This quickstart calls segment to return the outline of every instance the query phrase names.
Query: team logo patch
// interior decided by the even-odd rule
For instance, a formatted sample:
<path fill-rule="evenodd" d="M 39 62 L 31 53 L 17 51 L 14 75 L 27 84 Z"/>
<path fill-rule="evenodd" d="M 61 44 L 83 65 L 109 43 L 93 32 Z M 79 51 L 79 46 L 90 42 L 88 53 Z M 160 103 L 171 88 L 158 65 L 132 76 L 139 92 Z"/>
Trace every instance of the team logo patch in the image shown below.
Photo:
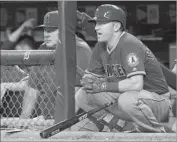
<path fill-rule="evenodd" d="M 129 66 L 133 67 L 138 65 L 139 63 L 139 59 L 135 53 L 129 53 L 127 56 L 127 61 Z"/>
<path fill-rule="evenodd" d="M 108 19 L 110 18 L 110 11 L 106 11 L 108 12 L 104 13 L 104 17 Z"/>

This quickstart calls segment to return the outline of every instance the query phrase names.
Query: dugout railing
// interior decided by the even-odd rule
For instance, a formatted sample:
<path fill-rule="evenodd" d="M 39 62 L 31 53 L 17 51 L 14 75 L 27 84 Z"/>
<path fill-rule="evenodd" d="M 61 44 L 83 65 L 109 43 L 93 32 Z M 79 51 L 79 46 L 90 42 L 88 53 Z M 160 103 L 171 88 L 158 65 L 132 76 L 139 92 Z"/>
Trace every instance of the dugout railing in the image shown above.
<path fill-rule="evenodd" d="M 1 110 L 1 126 L 10 127 L 29 127 L 40 126 L 44 127 L 64 120 L 75 115 L 75 104 L 74 100 L 75 84 L 76 65 L 75 52 L 76 51 L 75 44 L 76 18 L 76 14 L 77 2 L 75 1 L 70 2 L 58 1 L 58 9 L 60 9 L 59 16 L 60 21 L 58 26 L 59 32 L 58 36 L 61 42 L 58 46 L 63 48 L 58 48 L 54 51 L 14 51 L 1 51 L 1 89 L 6 85 L 2 86 L 3 82 L 9 83 L 10 82 L 19 82 L 24 76 L 15 71 L 14 66 L 19 65 L 20 68 L 29 71 L 29 86 L 34 89 L 39 91 L 34 111 L 30 117 L 24 119 L 21 115 L 23 108 L 24 91 L 16 90 L 18 91 L 13 91 L 10 89 L 1 92 Z M 22 90 L 24 84 L 20 84 Z M 40 108 L 38 112 L 36 106 Z M 57 56 L 54 55 L 56 50 Z M 42 114 L 45 118 L 41 117 L 41 113 Z M 55 65 L 54 63 L 54 59 L 56 60 Z M 55 73 L 55 72 L 57 72 L 57 77 Z M 63 80 L 59 79 L 63 77 Z M 6 100 L 7 97 L 10 100 Z M 28 99 L 26 102 L 30 102 Z"/>
<path fill-rule="evenodd" d="M 56 83 L 53 81 L 56 77 L 53 65 L 54 65 L 55 55 L 55 50 L 42 50 L 34 51 L 36 50 L 23 51 L 5 50 L 1 50 L 1 127 L 33 127 L 38 126 L 43 128 L 54 124 L 54 119 L 51 113 L 55 111 L 54 100 L 55 102 L 55 97 L 54 93 L 57 89 Z M 39 91 L 39 93 L 36 99 L 35 105 L 34 105 L 30 116 L 21 116 L 23 111 L 27 111 L 21 109 L 29 109 L 27 108 L 23 108 L 24 103 L 30 103 L 30 96 L 27 102 L 23 102 L 25 90 L 24 83 L 19 81 L 27 76 L 28 76 L 28 79 L 25 85 L 30 87 Z M 34 97 L 32 100 L 34 101 Z M 32 95 L 34 94 L 29 94 Z"/>

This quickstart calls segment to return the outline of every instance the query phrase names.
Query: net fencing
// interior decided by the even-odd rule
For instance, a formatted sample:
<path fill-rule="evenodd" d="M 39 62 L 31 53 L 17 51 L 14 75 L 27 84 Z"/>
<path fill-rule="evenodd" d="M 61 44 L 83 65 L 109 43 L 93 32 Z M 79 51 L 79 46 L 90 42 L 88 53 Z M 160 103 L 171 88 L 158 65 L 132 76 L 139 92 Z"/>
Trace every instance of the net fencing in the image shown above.
<path fill-rule="evenodd" d="M 36 126 L 43 127 L 47 127 L 54 124 L 55 100 L 56 96 L 58 92 L 57 90 L 56 75 L 54 69 L 54 62 L 55 50 L 40 50 L 36 51 L 34 50 L 22 51 L 6 50 L 2 50 L 1 53 L 1 108 L 0 112 L 1 116 L 1 127 L 29 127 L 33 128 Z"/>

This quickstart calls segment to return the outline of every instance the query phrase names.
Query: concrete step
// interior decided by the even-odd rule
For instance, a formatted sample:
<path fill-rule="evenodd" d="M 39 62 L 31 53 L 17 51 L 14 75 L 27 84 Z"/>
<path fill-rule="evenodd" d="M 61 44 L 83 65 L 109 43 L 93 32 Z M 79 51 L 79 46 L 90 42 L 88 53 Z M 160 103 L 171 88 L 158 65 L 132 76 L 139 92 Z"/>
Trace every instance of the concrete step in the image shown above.
<path fill-rule="evenodd" d="M 30 130 L 26 130 L 21 132 L 20 132 L 9 135 L 4 131 L 1 132 L 1 142 L 14 141 L 59 141 L 57 142 L 64 141 L 115 141 L 119 142 L 126 141 L 142 141 L 140 142 L 149 141 L 168 142 L 175 142 L 176 140 L 176 134 L 174 133 L 119 133 L 103 132 L 99 132 L 81 131 L 64 131 L 57 134 L 47 139 L 42 139 L 39 134 L 40 132 L 41 131 Z"/>

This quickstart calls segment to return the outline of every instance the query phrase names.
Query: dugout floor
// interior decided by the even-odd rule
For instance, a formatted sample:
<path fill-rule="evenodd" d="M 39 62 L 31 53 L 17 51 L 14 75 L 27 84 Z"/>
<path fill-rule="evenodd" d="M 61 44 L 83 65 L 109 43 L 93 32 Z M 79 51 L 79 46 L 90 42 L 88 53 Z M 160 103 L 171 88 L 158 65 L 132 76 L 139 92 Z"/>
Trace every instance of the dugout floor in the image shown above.
<path fill-rule="evenodd" d="M 42 139 L 39 134 L 40 132 L 40 130 L 31 129 L 27 129 L 20 132 L 14 133 L 8 133 L 7 134 L 8 130 L 1 130 L 1 142 L 12 141 L 56 141 L 60 142 L 65 141 L 117 141 L 115 142 L 129 141 L 134 142 L 132 141 L 141 142 L 148 141 L 167 142 L 176 142 L 177 140 L 177 134 L 175 133 L 128 133 L 108 132 L 98 132 L 90 131 L 92 128 L 92 130 L 96 130 L 92 124 L 91 126 L 89 122 L 86 118 L 85 120 L 78 123 L 73 126 L 72 126 L 70 130 L 66 130 L 59 133 L 47 139 Z M 172 125 L 172 121 L 173 123 L 176 118 L 172 118 L 169 125 Z M 86 126 L 87 124 L 87 128 Z M 89 131 L 88 129 L 89 127 Z"/>
<path fill-rule="evenodd" d="M 47 139 L 44 139 L 40 138 L 39 133 L 39 131 L 31 130 L 25 130 L 25 131 L 9 135 L 4 132 L 1 133 L 1 142 L 12 141 L 59 141 L 57 142 L 64 141 L 115 141 L 119 142 L 126 141 L 141 141 L 141 142 L 145 141 L 149 141 L 168 142 L 172 142 L 177 141 L 176 137 L 177 138 L 175 133 L 164 133 L 166 134 L 158 133 L 119 133 L 101 132 L 82 131 L 64 131 L 51 137 Z"/>

